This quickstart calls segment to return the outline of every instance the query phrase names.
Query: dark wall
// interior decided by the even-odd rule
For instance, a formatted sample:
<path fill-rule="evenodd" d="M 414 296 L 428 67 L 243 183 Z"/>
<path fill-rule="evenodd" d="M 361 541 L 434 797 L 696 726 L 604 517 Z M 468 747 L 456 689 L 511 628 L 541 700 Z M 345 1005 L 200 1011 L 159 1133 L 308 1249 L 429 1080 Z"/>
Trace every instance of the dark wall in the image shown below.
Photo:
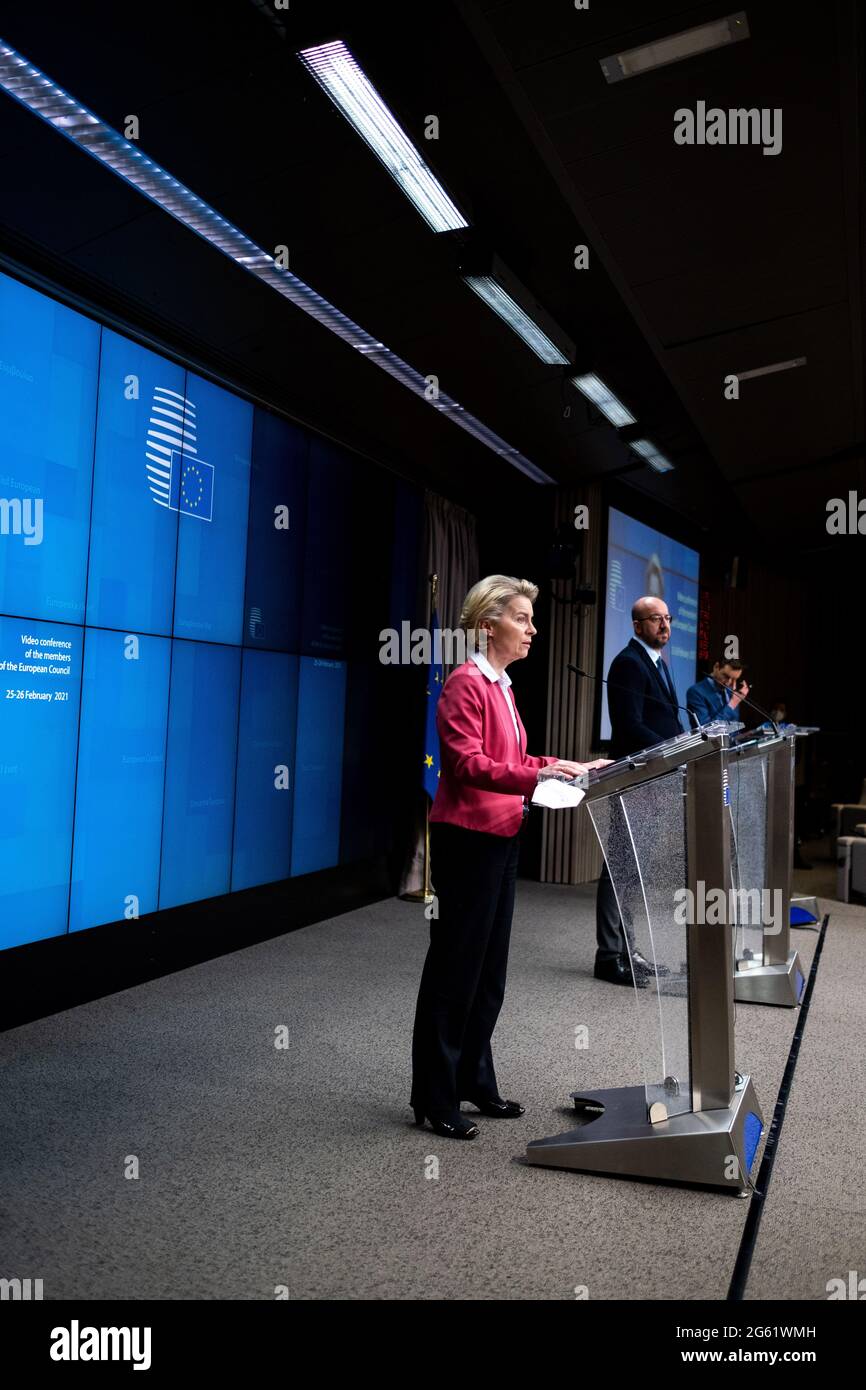
<path fill-rule="evenodd" d="M 548 749 L 545 742 L 549 657 L 550 582 L 545 575 L 554 534 L 553 513 L 554 489 L 525 482 L 515 474 L 515 479 L 503 479 L 502 488 L 483 502 L 478 515 L 479 550 L 481 575 L 501 573 L 531 580 L 539 586 L 539 595 L 534 607 L 534 623 L 538 631 L 528 658 L 509 667 L 514 694 L 527 734 L 529 752 L 534 754 L 557 753 L 556 749 Z M 541 836 L 541 815 L 531 815 L 523 833 L 520 867 L 521 876 L 538 879 L 540 870 Z"/>
<path fill-rule="evenodd" d="M 745 675 L 753 699 L 768 710 L 777 700 L 785 703 L 790 721 L 808 723 L 807 664 L 801 633 L 806 631 L 805 606 L 807 586 L 801 572 L 761 557 L 739 556 L 738 588 L 730 587 L 731 556 L 710 551 L 702 559 L 702 587 L 708 591 L 710 607 L 710 664 L 724 653 L 726 639 L 734 635 L 739 643 L 739 656 L 745 663 Z"/>
<path fill-rule="evenodd" d="M 863 540 L 845 535 L 825 550 L 809 555 L 769 553 L 757 548 L 740 554 L 736 588 L 730 587 L 733 550 L 711 545 L 703 555 L 702 578 L 709 595 L 711 652 L 721 654 L 726 635 L 737 634 L 752 698 L 768 710 L 778 701 L 785 702 L 788 720 L 822 730 L 806 746 L 808 793 L 812 809 L 806 831 L 829 827 L 829 804 L 835 801 L 858 800 L 866 770 L 866 738 L 859 706 L 862 661 L 858 632 L 864 572 Z"/>

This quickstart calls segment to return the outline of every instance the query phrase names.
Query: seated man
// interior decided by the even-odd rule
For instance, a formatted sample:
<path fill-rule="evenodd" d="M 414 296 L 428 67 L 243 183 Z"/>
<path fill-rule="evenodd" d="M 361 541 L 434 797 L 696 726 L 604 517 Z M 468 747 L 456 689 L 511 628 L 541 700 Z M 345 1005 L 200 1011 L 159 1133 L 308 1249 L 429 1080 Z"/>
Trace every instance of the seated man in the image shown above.
<path fill-rule="evenodd" d="M 686 696 L 686 707 L 694 713 L 701 725 L 716 721 L 739 721 L 738 707 L 741 701 L 748 696 L 749 687 L 745 680 L 739 681 L 744 664 L 738 660 L 725 658 L 714 663 L 711 674 L 689 687 Z"/>

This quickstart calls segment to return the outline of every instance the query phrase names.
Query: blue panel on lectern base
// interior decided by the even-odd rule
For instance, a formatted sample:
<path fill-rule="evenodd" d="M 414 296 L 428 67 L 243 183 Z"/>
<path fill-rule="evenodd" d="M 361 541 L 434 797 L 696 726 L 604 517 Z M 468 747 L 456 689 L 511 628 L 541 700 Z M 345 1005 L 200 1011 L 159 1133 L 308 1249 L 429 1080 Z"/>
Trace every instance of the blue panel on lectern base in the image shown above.
<path fill-rule="evenodd" d="M 753 1112 L 749 1112 L 746 1116 L 744 1124 L 744 1143 L 747 1172 L 751 1172 L 751 1170 L 760 1140 L 762 1129 L 761 1119 Z"/>
<path fill-rule="evenodd" d="M 792 904 L 790 907 L 790 926 L 814 925 L 818 920 L 815 915 L 800 907 Z"/>
<path fill-rule="evenodd" d="M 796 996 L 798 1001 L 800 1000 L 805 982 L 802 974 L 798 970 L 796 973 Z"/>

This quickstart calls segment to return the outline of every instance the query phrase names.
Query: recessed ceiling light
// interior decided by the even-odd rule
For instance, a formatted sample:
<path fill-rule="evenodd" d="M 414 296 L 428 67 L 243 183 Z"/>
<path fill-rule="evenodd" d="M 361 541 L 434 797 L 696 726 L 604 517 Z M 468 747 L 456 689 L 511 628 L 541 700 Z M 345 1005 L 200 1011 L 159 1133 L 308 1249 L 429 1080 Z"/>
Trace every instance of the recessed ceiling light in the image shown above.
<path fill-rule="evenodd" d="M 795 368 L 805 365 L 807 361 L 806 357 L 800 357 L 745 371 L 733 373 L 737 379 L 741 381 Z"/>
<path fill-rule="evenodd" d="M 542 330 L 508 292 L 493 276 L 464 276 L 465 283 L 509 326 L 513 329 L 543 362 L 553 365 L 568 365 L 570 360 Z"/>
<path fill-rule="evenodd" d="M 345 117 L 366 142 L 434 231 L 439 232 L 468 227 L 467 222 L 400 125 L 345 44 L 341 40 L 299 51 L 299 58 Z"/>
<path fill-rule="evenodd" d="M 674 470 L 675 465 L 666 458 L 651 441 L 644 439 L 631 441 L 630 446 L 655 472 L 664 473 Z"/>
<path fill-rule="evenodd" d="M 597 407 L 610 423 L 619 428 L 635 423 L 635 418 L 623 404 L 596 374 L 589 373 L 571 378 L 573 383 L 581 393 Z"/>
<path fill-rule="evenodd" d="M 600 60 L 601 69 L 608 83 L 614 83 L 718 48 L 750 37 L 747 17 L 745 11 L 734 14 L 660 39 Z"/>

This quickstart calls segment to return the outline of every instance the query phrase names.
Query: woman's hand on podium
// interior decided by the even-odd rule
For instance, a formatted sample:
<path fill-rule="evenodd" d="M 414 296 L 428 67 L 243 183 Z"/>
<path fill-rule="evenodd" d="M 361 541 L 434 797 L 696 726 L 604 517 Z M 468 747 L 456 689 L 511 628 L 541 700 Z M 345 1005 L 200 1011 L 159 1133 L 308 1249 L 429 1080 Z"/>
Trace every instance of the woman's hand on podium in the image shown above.
<path fill-rule="evenodd" d="M 571 781 L 588 771 L 590 765 L 567 760 L 559 760 L 539 770 L 537 780 L 545 780 L 549 778 L 554 778 Z"/>

